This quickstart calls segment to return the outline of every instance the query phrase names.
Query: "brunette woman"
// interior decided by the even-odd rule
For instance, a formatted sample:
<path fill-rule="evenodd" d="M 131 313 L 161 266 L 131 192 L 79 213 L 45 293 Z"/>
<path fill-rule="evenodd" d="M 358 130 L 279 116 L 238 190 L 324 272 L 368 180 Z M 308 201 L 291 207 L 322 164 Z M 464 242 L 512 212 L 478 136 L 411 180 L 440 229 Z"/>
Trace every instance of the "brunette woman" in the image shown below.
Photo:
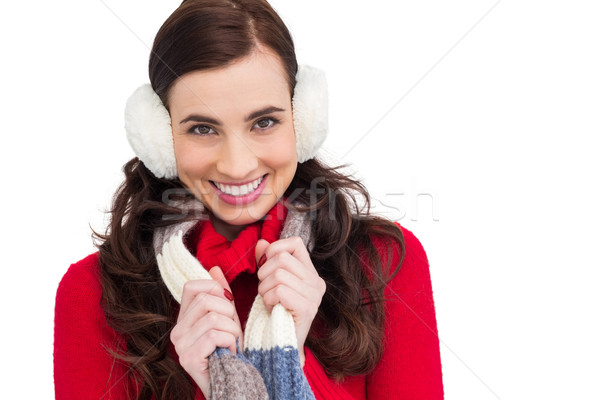
<path fill-rule="evenodd" d="M 369 214 L 369 194 L 361 183 L 314 158 L 326 134 L 326 99 L 323 75 L 317 70 L 298 66 L 291 37 L 285 25 L 265 0 L 187 0 L 167 19 L 155 38 L 149 61 L 150 86 L 139 88 L 129 101 L 125 118 L 129 141 L 138 156 L 124 165 L 125 179 L 115 195 L 107 233 L 98 235 L 99 251 L 72 265 L 59 285 L 56 303 L 54 364 L 57 399 L 185 399 L 204 398 L 443 399 L 439 346 L 427 259 L 421 244 L 410 232 L 391 221 Z"/>

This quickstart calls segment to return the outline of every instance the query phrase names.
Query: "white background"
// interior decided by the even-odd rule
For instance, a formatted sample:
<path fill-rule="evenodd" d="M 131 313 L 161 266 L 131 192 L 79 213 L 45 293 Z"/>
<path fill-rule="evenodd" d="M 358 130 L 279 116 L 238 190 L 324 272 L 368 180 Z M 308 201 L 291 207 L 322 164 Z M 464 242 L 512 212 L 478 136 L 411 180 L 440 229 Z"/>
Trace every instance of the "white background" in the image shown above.
<path fill-rule="evenodd" d="M 373 194 L 375 210 L 399 220 L 420 238 L 429 256 L 438 319 L 446 399 L 600 399 L 599 243 L 600 203 L 598 143 L 600 95 L 600 17 L 595 1 L 466 1 L 296 1 L 272 0 L 293 33 L 300 62 L 320 66 L 329 73 L 332 129 L 326 144 L 330 156 L 351 164 Z M 83 0 L 3 2 L 0 10 L 2 133 L 2 267 L 2 393 L 5 398 L 52 398 L 53 309 L 56 286 L 69 265 L 94 251 L 89 226 L 102 229 L 109 200 L 121 178 L 120 167 L 133 155 L 124 136 L 122 116 L 125 100 L 135 87 L 147 80 L 147 59 L 154 34 L 180 1 Z"/>

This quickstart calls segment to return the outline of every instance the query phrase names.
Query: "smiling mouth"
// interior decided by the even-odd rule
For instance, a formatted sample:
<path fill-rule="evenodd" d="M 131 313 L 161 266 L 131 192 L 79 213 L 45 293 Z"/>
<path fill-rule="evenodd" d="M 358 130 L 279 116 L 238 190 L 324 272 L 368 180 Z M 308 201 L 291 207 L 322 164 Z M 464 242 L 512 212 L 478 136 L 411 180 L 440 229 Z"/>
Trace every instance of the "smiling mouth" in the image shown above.
<path fill-rule="evenodd" d="M 239 185 L 229 184 L 225 184 L 214 181 L 210 181 L 218 190 L 228 195 L 235 197 L 240 197 L 245 196 L 255 191 L 260 184 L 266 176 L 266 174 L 250 182 L 243 184 Z"/>

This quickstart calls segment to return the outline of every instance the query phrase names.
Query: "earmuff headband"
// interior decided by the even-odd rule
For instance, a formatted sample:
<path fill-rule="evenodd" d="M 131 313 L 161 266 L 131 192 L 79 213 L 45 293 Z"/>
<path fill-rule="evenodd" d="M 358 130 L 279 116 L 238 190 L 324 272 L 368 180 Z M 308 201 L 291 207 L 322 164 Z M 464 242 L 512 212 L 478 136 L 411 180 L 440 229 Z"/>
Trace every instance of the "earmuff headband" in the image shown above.
<path fill-rule="evenodd" d="M 170 115 L 157 94 L 153 90 L 150 84 L 145 84 L 134 91 L 126 103 L 125 112 L 125 128 L 128 140 L 136 155 L 153 174 L 159 178 L 172 179 L 177 177 L 177 172 L 173 141 Z M 302 163 L 314 157 L 327 136 L 328 128 L 328 101 L 327 84 L 324 72 L 316 68 L 308 66 L 299 66 L 292 102 L 293 119 L 296 138 L 296 146 L 298 157 L 298 162 Z"/>

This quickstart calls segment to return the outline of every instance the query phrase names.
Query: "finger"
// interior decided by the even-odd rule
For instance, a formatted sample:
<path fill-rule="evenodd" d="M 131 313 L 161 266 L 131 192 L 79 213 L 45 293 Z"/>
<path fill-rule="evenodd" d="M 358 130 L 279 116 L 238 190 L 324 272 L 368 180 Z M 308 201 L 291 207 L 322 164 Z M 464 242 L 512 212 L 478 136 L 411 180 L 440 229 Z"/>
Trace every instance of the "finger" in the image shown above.
<path fill-rule="evenodd" d="M 174 344 L 178 354 L 184 352 L 194 344 L 198 340 L 212 331 L 216 331 L 225 332 L 230 334 L 237 338 L 241 335 L 241 329 L 239 325 L 229 317 L 214 312 L 210 312 L 200 319 L 194 322 L 193 326 L 186 328 L 179 324 L 171 331 L 171 340 Z"/>
<path fill-rule="evenodd" d="M 259 269 L 266 259 L 265 251 L 269 246 L 270 245 L 268 241 L 264 239 L 260 239 L 257 243 L 255 249 L 255 254 L 257 266 Z M 263 260 L 263 256 L 265 256 L 265 259 Z"/>
<path fill-rule="evenodd" d="M 234 355 L 236 351 L 235 343 L 236 339 L 231 333 L 227 332 L 212 330 L 203 335 L 184 351 L 180 354 L 178 353 L 180 363 L 187 371 L 206 368 L 207 359 L 214 351 L 217 347 L 228 348 Z"/>
<path fill-rule="evenodd" d="M 234 298 L 230 287 L 220 267 L 216 266 L 209 271 L 210 276 L 216 281 L 224 288 L 224 295 L 229 302 L 234 302 Z M 236 323 L 241 326 L 241 323 L 237 314 L 237 310 L 234 306 L 234 313 L 233 318 Z"/>
<path fill-rule="evenodd" d="M 311 299 L 316 294 L 316 290 L 311 287 L 310 282 L 301 280 L 298 276 L 283 268 L 277 269 L 260 281 L 258 288 L 258 292 L 263 297 L 265 293 L 279 285 L 286 286 L 292 288 L 303 295 L 307 299 Z"/>
<path fill-rule="evenodd" d="M 268 311 L 271 312 L 273 306 L 279 303 L 287 309 L 291 311 L 296 310 L 314 310 L 316 312 L 323 296 L 316 288 L 306 285 L 301 286 L 295 285 L 290 286 L 283 284 L 276 284 L 261 293 L 265 305 Z"/>
<path fill-rule="evenodd" d="M 260 282 L 280 269 L 284 269 L 297 276 L 299 279 L 304 280 L 309 279 L 318 275 L 314 269 L 312 262 L 308 265 L 303 264 L 302 262 L 287 252 L 280 252 L 269 258 L 257 272 L 257 276 Z"/>
<path fill-rule="evenodd" d="M 185 311 L 178 316 L 177 323 L 184 327 L 190 327 L 198 320 L 202 318 L 208 313 L 213 312 L 224 315 L 231 320 L 235 319 L 236 310 L 233 303 L 221 297 L 208 294 L 199 294 L 187 308 Z"/>
<path fill-rule="evenodd" d="M 213 280 L 203 279 L 201 280 L 191 280 L 185 283 L 183 288 L 181 305 L 180 310 L 180 315 L 183 315 L 196 298 L 198 296 L 202 296 L 210 295 L 225 298 L 222 286 Z"/>
<path fill-rule="evenodd" d="M 217 347 L 226 348 L 230 350 L 235 355 L 237 351 L 236 342 L 238 335 L 234 334 L 234 333 L 216 330 L 211 330 L 197 340 L 197 342 L 204 342 L 211 343 L 211 347 L 210 351 L 207 356 L 208 357 Z"/>
<path fill-rule="evenodd" d="M 277 304 L 281 304 L 285 308 L 291 312 L 296 323 L 299 316 L 305 316 L 309 315 L 314 316 L 313 310 L 319 307 L 311 303 L 297 291 L 294 288 L 283 285 L 278 285 L 263 294 L 263 300 L 268 311 L 271 312 L 273 307 Z"/>
<path fill-rule="evenodd" d="M 234 353 L 236 353 L 236 343 L 237 339 L 241 337 L 242 331 L 240 324 L 226 317 L 221 315 L 222 316 L 216 316 L 210 321 L 198 321 L 192 329 L 202 329 L 201 327 L 206 325 L 214 327 L 211 329 L 207 329 L 205 335 L 210 333 L 212 329 L 212 331 L 216 331 L 230 334 L 233 338 L 229 344 L 217 344 L 216 348 L 217 347 L 227 347 Z M 206 319 L 212 318 L 208 314 Z"/>
<path fill-rule="evenodd" d="M 217 282 L 225 289 L 229 290 L 231 294 L 231 289 L 220 267 L 219 266 L 215 266 L 209 270 L 209 273 L 213 279 Z"/>
<path fill-rule="evenodd" d="M 275 255 L 282 252 L 286 252 L 290 254 L 301 262 L 306 265 L 312 265 L 311 259 L 305 244 L 299 236 L 294 236 L 289 238 L 277 240 L 266 247 L 264 254 L 267 260 L 272 258 Z"/>

